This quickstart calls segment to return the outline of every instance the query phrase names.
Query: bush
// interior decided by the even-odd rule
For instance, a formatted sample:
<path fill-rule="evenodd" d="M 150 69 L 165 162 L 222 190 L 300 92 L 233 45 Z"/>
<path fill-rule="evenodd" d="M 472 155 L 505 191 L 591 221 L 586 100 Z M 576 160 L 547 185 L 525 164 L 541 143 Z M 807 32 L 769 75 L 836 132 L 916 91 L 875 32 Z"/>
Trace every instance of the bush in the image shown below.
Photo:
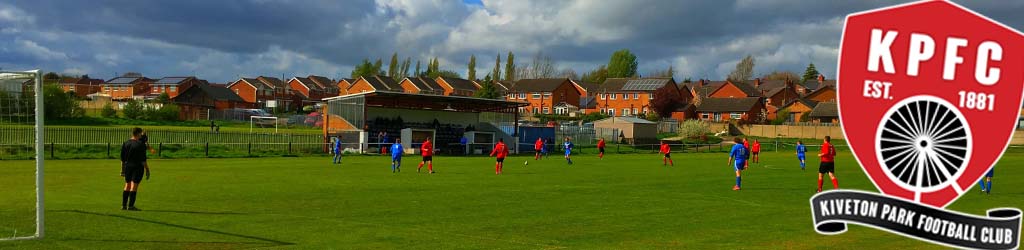
<path fill-rule="evenodd" d="M 78 101 L 74 97 L 63 91 L 63 89 L 58 85 L 52 84 L 48 84 L 43 87 L 44 101 L 44 112 L 45 118 L 50 119 L 75 118 L 83 117 L 85 112 L 79 105 Z"/>
<path fill-rule="evenodd" d="M 142 102 L 137 100 L 131 100 L 126 103 L 122 110 L 124 117 L 130 119 L 143 119 L 146 114 L 145 109 Z"/>
<path fill-rule="evenodd" d="M 101 111 L 101 113 L 102 117 L 109 118 L 116 118 L 117 116 L 117 112 L 114 108 L 112 104 L 112 103 L 107 102 L 103 107 Z"/>
<path fill-rule="evenodd" d="M 790 113 L 788 109 L 783 109 L 779 111 L 778 111 L 775 119 L 771 121 L 772 126 L 773 125 L 781 125 L 786 123 L 789 117 Z"/>
<path fill-rule="evenodd" d="M 158 120 L 165 121 L 178 121 L 179 119 L 180 108 L 174 104 L 165 104 L 161 108 L 157 110 L 157 114 Z"/>
<path fill-rule="evenodd" d="M 687 138 L 697 138 L 702 136 L 711 132 L 709 126 L 706 122 L 699 120 L 686 120 L 680 125 L 679 134 Z"/>

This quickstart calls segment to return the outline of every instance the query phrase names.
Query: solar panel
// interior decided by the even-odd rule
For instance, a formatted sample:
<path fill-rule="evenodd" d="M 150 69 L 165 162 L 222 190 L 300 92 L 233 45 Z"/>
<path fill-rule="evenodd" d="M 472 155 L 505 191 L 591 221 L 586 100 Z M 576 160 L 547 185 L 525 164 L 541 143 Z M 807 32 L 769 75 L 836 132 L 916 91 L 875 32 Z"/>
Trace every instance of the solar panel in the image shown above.
<path fill-rule="evenodd" d="M 116 78 L 109 82 L 109 83 L 114 84 L 126 84 L 130 83 L 134 81 L 139 78 L 129 77 L 118 77 L 120 78 Z"/>
<path fill-rule="evenodd" d="M 665 85 L 666 79 L 636 79 L 634 80 L 630 80 L 623 86 L 623 90 L 632 91 L 650 91 L 655 90 Z"/>

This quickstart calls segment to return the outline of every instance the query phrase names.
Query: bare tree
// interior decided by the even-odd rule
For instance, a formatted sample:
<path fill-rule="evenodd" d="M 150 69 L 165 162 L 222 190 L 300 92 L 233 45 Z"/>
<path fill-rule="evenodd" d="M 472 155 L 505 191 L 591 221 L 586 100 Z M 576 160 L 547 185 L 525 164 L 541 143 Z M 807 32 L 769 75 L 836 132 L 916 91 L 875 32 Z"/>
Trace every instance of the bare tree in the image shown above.
<path fill-rule="evenodd" d="M 740 82 L 750 80 L 753 76 L 753 72 L 755 64 L 755 59 L 750 55 L 748 55 L 736 64 L 736 68 L 731 72 L 727 78 L 728 80 Z"/>
<path fill-rule="evenodd" d="M 580 79 L 578 74 L 574 69 L 570 68 L 563 68 L 559 73 L 557 77 L 560 78 L 567 78 L 575 80 L 579 80 Z"/>

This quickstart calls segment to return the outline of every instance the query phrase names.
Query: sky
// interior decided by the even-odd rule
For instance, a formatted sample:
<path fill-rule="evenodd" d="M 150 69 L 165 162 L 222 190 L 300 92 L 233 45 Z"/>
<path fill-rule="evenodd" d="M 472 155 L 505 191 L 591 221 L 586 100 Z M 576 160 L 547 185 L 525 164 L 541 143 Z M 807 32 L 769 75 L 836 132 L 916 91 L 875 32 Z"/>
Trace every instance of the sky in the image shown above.
<path fill-rule="evenodd" d="M 538 52 L 551 57 L 559 68 L 572 69 L 581 74 L 607 62 L 612 52 L 627 48 L 637 55 L 641 75 L 673 66 L 677 79 L 724 79 L 742 57 L 749 54 L 756 58 L 755 75 L 778 70 L 801 73 L 810 62 L 827 77 L 834 77 L 840 36 L 845 14 L 901 3 L 897 1 L 868 0 L 860 1 L 731 0 L 697 1 L 675 0 L 354 0 L 249 0 L 227 1 L 189 0 L 165 1 L 96 0 L 90 1 L 0 0 L 0 70 L 38 69 L 108 79 L 125 72 L 139 72 L 151 78 L 194 75 L 218 83 L 262 75 L 288 78 L 313 74 L 336 78 L 349 76 L 353 66 L 365 58 L 389 60 L 392 53 L 424 62 L 436 56 L 443 68 L 465 74 L 469 56 L 477 56 L 477 72 L 490 72 L 496 56 L 514 52 L 518 63 L 526 63 Z M 959 1 L 963 5 L 1019 30 L 1024 28 L 1024 1 Z"/>

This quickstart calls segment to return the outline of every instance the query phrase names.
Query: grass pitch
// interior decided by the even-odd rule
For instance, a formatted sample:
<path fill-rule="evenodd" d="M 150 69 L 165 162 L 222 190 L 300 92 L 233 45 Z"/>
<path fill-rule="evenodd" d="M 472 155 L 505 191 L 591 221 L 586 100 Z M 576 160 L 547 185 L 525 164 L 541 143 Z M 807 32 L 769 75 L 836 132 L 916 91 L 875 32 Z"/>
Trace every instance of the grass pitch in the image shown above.
<path fill-rule="evenodd" d="M 817 159 L 810 159 L 807 171 L 801 171 L 792 153 L 765 153 L 761 164 L 754 164 L 744 174 L 742 191 L 731 191 L 735 179 L 723 153 L 674 154 L 676 167 L 661 166 L 660 154 L 609 155 L 602 161 L 592 154 L 575 156 L 576 165 L 569 166 L 557 155 L 537 162 L 530 157 L 510 157 L 503 176 L 494 176 L 494 158 L 435 157 L 437 174 L 415 173 L 419 157 L 407 156 L 401 173 L 392 175 L 387 157 L 375 156 L 346 157 L 342 165 L 330 165 L 330 158 L 194 159 L 152 160 L 153 179 L 142 183 L 137 204 L 144 212 L 119 211 L 122 181 L 115 160 L 71 160 L 46 162 L 46 236 L 44 240 L 0 242 L 0 249 L 485 249 L 834 249 L 930 249 L 939 247 L 853 224 L 847 233 L 837 236 L 820 236 L 813 231 L 808 200 L 815 188 Z M 0 235 L 26 234 L 32 230 L 32 161 L 3 161 L 0 170 Z M 1024 207 L 1024 174 L 1018 166 L 1024 159 L 1023 152 L 1008 152 L 999 165 L 992 195 L 982 195 L 976 187 L 948 208 L 974 214 L 983 214 L 986 209 L 998 207 Z M 848 152 L 843 152 L 836 167 L 842 188 L 876 191 Z"/>

